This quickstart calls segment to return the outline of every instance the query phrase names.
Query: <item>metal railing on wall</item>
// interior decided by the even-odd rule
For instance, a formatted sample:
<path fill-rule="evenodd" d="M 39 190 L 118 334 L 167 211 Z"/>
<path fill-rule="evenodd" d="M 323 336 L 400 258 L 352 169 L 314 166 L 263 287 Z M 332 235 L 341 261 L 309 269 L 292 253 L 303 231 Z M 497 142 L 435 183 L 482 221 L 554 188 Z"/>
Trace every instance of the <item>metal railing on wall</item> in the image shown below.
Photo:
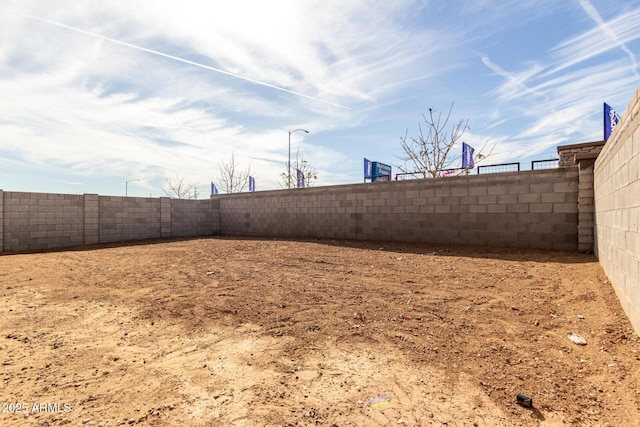
<path fill-rule="evenodd" d="M 477 174 L 482 174 L 508 172 L 517 172 L 521 171 L 521 167 L 520 162 L 513 162 L 509 163 L 505 163 L 489 165 L 480 165 L 476 167 Z M 559 165 L 559 158 L 554 159 L 536 160 L 531 161 L 531 170 L 540 170 L 557 168 Z M 397 181 L 411 179 L 423 179 L 425 175 L 421 172 L 404 172 L 395 174 L 395 180 Z M 454 169 L 447 169 L 440 171 L 437 177 L 458 176 L 468 173 L 465 169 L 456 168 Z M 426 178 L 431 178 L 430 176 Z"/>
<path fill-rule="evenodd" d="M 490 165 L 481 165 L 477 167 L 477 174 L 486 173 L 492 173 L 509 172 L 520 171 L 520 162 L 514 162 L 512 163 L 506 163 Z"/>
<path fill-rule="evenodd" d="M 420 172 L 408 172 L 404 173 L 396 173 L 395 176 L 395 180 L 398 181 L 409 179 L 420 179 L 424 178 L 424 174 Z"/>
<path fill-rule="evenodd" d="M 554 158 L 556 159 L 540 160 L 535 160 L 531 162 L 531 170 L 535 170 L 548 169 L 557 168 L 558 166 L 559 158 Z"/>
<path fill-rule="evenodd" d="M 421 179 L 425 178 L 425 174 L 421 172 L 406 172 L 402 173 L 395 173 L 395 180 L 398 181 L 410 179 Z M 438 175 L 435 177 L 457 176 L 461 174 L 465 174 L 466 169 L 458 168 L 451 169 L 444 169 L 438 172 Z M 430 176 L 426 176 L 426 178 L 433 178 Z"/>

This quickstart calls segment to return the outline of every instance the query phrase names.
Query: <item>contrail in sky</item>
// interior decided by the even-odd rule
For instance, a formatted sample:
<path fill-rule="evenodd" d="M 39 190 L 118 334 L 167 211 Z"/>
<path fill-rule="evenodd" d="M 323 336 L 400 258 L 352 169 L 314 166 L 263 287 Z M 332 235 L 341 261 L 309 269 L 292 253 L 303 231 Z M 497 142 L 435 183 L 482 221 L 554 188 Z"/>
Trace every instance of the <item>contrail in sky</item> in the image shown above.
<path fill-rule="evenodd" d="M 298 92 L 246 77 L 217 68 L 209 66 L 168 54 L 158 51 L 111 38 L 50 20 L 25 14 L 17 11 L 12 11 L 27 18 L 72 31 L 116 44 L 124 46 L 140 51 L 152 54 L 215 72 L 239 79 L 258 85 L 267 87 L 294 95 L 330 105 L 346 109 L 351 109 L 342 105 L 314 97 Z"/>
<path fill-rule="evenodd" d="M 597 25 L 600 30 L 614 43 L 629 56 L 632 64 L 633 71 L 636 77 L 640 77 L 638 73 L 638 64 L 635 56 L 631 50 L 622 42 L 618 36 L 603 19 L 595 7 L 591 4 L 589 0 L 578 0 L 582 8 Z"/>

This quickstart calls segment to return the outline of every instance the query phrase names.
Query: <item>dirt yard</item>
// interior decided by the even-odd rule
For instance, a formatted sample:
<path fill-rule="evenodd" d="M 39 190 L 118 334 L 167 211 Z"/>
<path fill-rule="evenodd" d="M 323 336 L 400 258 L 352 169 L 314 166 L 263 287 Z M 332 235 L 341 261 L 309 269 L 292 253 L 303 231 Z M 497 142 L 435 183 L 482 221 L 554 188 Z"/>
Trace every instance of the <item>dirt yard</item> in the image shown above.
<path fill-rule="evenodd" d="M 538 426 L 636 426 L 640 417 L 640 345 L 603 271 L 592 255 L 495 249 L 324 241 L 279 241 L 212 238 L 115 246 L 90 247 L 67 251 L 0 256 L 0 338 L 1 426 L 112 426 L 119 425 L 178 426 Z M 532 409 L 516 402 L 518 392 L 533 398 Z M 569 331 L 586 339 L 587 345 L 574 344 L 568 337 Z"/>

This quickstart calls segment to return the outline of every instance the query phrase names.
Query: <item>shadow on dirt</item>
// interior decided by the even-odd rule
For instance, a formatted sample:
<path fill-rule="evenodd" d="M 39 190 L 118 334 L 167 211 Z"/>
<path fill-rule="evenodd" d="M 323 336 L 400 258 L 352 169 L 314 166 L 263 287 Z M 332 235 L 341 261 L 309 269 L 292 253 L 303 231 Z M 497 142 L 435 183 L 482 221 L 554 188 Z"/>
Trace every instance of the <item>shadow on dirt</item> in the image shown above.
<path fill-rule="evenodd" d="M 136 240 L 42 250 L 34 250 L 2 253 L 1 256 L 36 253 L 91 251 L 110 248 L 153 245 L 174 242 L 200 240 L 263 241 L 302 242 L 358 249 L 429 255 L 493 259 L 512 261 L 568 264 L 597 262 L 597 258 L 592 254 L 546 250 L 494 247 L 451 245 L 381 241 L 364 241 L 308 238 L 304 239 L 297 239 L 245 236 L 199 236 L 176 238 Z"/>

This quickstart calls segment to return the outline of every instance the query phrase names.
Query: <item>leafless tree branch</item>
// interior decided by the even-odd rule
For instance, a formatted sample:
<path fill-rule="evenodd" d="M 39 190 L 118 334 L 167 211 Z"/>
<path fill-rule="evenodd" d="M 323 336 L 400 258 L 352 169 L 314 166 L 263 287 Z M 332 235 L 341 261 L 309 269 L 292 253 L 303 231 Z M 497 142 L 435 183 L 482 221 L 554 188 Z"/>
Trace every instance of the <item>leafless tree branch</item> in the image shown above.
<path fill-rule="evenodd" d="M 221 184 L 221 189 L 228 193 L 236 193 L 244 191 L 248 187 L 248 183 L 250 174 L 250 167 L 244 170 L 240 170 L 234 154 L 233 151 L 228 162 L 224 162 L 219 164 L 220 173 L 219 177 L 219 181 Z"/>
<path fill-rule="evenodd" d="M 165 183 L 162 188 L 163 191 L 168 197 L 176 199 L 186 199 L 197 198 L 197 184 L 186 184 L 184 176 L 178 176 L 177 173 L 175 179 L 170 178 L 166 178 Z"/>
<path fill-rule="evenodd" d="M 470 128 L 468 124 L 468 119 L 460 119 L 449 128 L 454 104 L 452 103 L 446 115 L 436 114 L 430 107 L 428 114 L 422 114 L 423 121 L 418 124 L 418 137 L 409 137 L 409 130 L 405 131 L 405 136 L 400 138 L 400 144 L 404 154 L 396 157 L 404 163 L 400 165 L 393 165 L 403 172 L 420 175 L 424 178 L 441 176 L 442 171 L 455 168 L 461 158 L 461 154 L 454 155 L 452 149 L 460 143 L 466 131 Z M 475 155 L 478 160 L 486 158 L 491 153 L 484 155 L 483 151 L 486 147 L 486 142 L 484 147 Z"/>

